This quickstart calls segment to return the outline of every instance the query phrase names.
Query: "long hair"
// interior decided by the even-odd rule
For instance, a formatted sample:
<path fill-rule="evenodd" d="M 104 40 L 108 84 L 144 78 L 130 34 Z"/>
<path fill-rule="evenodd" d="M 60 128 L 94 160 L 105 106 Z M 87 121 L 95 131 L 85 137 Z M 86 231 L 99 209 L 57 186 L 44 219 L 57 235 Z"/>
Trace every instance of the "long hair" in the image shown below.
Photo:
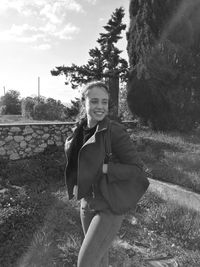
<path fill-rule="evenodd" d="M 104 81 L 99 80 L 95 80 L 90 82 L 89 82 L 82 88 L 81 93 L 80 103 L 79 114 L 77 116 L 77 120 L 79 120 L 79 121 L 86 118 L 86 116 L 84 106 L 85 100 L 90 90 L 94 88 L 95 87 L 101 88 L 105 89 L 109 97 L 109 89 L 107 85 L 106 85 Z"/>

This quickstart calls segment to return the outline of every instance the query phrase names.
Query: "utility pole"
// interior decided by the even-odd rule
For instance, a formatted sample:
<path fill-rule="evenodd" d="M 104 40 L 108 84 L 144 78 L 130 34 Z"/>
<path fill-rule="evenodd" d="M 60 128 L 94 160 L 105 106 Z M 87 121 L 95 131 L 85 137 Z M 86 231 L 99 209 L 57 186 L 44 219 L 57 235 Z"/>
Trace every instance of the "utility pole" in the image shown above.
<path fill-rule="evenodd" d="M 38 77 L 38 101 L 40 97 L 40 77 Z"/>
<path fill-rule="evenodd" d="M 5 93 L 6 91 L 5 86 L 3 86 L 4 90 L 4 95 L 5 97 Z"/>

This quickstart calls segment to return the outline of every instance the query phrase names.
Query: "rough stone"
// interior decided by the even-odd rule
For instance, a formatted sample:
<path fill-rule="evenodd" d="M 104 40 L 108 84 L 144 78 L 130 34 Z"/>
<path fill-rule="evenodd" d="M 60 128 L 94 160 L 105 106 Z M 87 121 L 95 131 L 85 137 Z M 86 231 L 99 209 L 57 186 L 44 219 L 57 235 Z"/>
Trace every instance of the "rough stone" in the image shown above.
<path fill-rule="evenodd" d="M 36 133 L 38 133 L 40 135 L 44 134 L 44 131 L 40 130 L 37 130 Z"/>
<path fill-rule="evenodd" d="M 13 151 L 11 150 L 7 150 L 7 155 L 9 155 L 13 154 Z"/>
<path fill-rule="evenodd" d="M 42 144 L 38 147 L 45 148 L 47 147 L 47 144 L 45 143 Z"/>
<path fill-rule="evenodd" d="M 14 140 L 17 142 L 20 142 L 24 140 L 24 137 L 22 136 L 14 136 Z"/>
<path fill-rule="evenodd" d="M 10 132 L 20 132 L 22 130 L 18 127 L 11 127 Z"/>
<path fill-rule="evenodd" d="M 37 146 L 34 144 L 29 144 L 29 147 L 34 148 Z"/>
<path fill-rule="evenodd" d="M 54 137 L 56 141 L 60 141 L 61 140 L 61 136 L 54 135 L 56 136 Z"/>
<path fill-rule="evenodd" d="M 44 132 L 48 132 L 49 130 L 49 128 L 48 127 L 44 127 L 43 131 L 44 129 Z"/>
<path fill-rule="evenodd" d="M 5 140 L 7 142 L 11 142 L 9 141 L 13 140 L 13 136 L 10 135 L 6 137 Z"/>
<path fill-rule="evenodd" d="M 43 135 L 42 138 L 43 139 L 45 140 L 49 138 L 50 135 L 47 133 Z"/>
<path fill-rule="evenodd" d="M 53 145 L 54 143 L 54 141 L 50 140 L 48 140 L 47 143 L 49 145 Z"/>
<path fill-rule="evenodd" d="M 2 156 L 6 155 L 6 150 L 5 149 L 1 147 L 0 150 L 0 155 Z"/>
<path fill-rule="evenodd" d="M 23 140 L 20 144 L 21 149 L 22 148 L 25 148 L 27 145 L 28 144 L 24 141 Z"/>
<path fill-rule="evenodd" d="M 14 153 L 10 155 L 10 160 L 15 160 L 20 159 L 20 157 L 18 153 Z"/>
<path fill-rule="evenodd" d="M 0 128 L 0 138 L 1 136 L 0 145 L 0 156 L 9 160 L 14 160 L 39 153 L 44 151 L 44 150 L 48 145 L 52 145 L 63 146 L 64 142 L 68 135 L 71 135 L 71 127 L 75 125 L 68 124 L 63 125 L 61 122 L 61 124 L 45 125 L 39 124 L 41 125 L 11 125 L 6 127 L 2 126 Z"/>
<path fill-rule="evenodd" d="M 64 128 L 63 130 L 62 128 L 62 133 L 68 132 L 68 128 Z"/>
<path fill-rule="evenodd" d="M 0 146 L 2 146 L 6 143 L 4 141 L 0 141 Z"/>
<path fill-rule="evenodd" d="M 32 137 L 31 135 L 27 135 L 25 138 L 25 141 L 29 141 L 33 138 Z"/>
<path fill-rule="evenodd" d="M 38 147 L 34 149 L 34 152 L 39 153 L 44 151 L 44 149 L 40 147 Z"/>
<path fill-rule="evenodd" d="M 18 143 L 13 140 L 12 140 L 4 146 L 5 149 L 13 151 L 15 148 L 19 147 L 19 143 Z"/>
<path fill-rule="evenodd" d="M 24 130 L 24 134 L 29 134 L 33 133 L 33 129 L 29 126 L 26 126 Z"/>

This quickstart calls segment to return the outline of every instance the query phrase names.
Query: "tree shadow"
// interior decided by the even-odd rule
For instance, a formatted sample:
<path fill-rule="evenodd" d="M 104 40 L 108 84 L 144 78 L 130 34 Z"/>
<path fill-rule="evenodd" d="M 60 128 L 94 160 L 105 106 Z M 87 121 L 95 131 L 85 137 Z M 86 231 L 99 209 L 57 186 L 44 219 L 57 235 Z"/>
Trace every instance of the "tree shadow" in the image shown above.
<path fill-rule="evenodd" d="M 63 152 L 58 151 L 51 154 L 42 154 L 36 157 L 10 162 L 1 162 L 1 169 L 0 192 L 1 196 L 0 207 L 0 240 L 1 244 L 0 251 L 0 266 L 41 266 L 71 266 L 77 256 L 78 250 L 82 236 L 78 209 L 76 205 L 68 201 L 63 175 L 65 162 Z"/>

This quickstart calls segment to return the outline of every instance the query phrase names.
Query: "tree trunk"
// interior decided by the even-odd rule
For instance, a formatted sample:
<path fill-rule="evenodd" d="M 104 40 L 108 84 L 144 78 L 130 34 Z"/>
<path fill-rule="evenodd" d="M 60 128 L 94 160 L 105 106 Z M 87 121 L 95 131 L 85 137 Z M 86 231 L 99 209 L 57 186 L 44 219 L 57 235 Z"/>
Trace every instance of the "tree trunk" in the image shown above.
<path fill-rule="evenodd" d="M 117 119 L 118 117 L 118 113 L 119 95 L 119 76 L 112 76 L 114 77 L 110 77 L 108 82 L 110 95 L 109 113 L 109 117 L 113 119 Z"/>

